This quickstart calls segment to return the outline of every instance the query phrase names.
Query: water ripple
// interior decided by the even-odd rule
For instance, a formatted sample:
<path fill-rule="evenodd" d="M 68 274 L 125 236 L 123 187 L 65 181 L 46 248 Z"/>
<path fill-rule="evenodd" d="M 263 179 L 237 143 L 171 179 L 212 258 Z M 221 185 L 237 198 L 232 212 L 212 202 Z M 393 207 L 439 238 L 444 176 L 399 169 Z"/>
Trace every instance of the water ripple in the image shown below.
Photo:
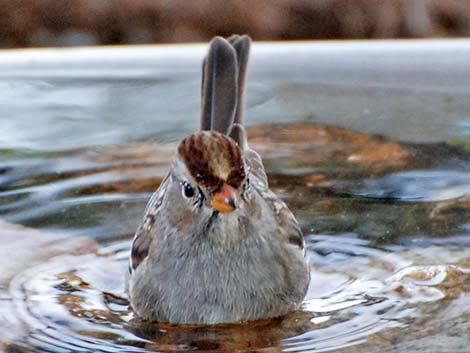
<path fill-rule="evenodd" d="M 42 264 L 19 274 L 9 284 L 11 318 L 32 333 L 16 341 L 10 346 L 18 351 L 32 350 L 39 352 L 112 352 L 125 350 L 131 352 L 144 352 L 154 349 L 167 352 L 197 349 L 201 351 L 233 351 L 234 347 L 268 348 L 277 341 L 285 352 L 321 352 L 339 350 L 345 347 L 360 346 L 367 350 L 369 338 L 379 333 L 409 326 L 419 314 L 419 304 L 442 299 L 446 295 L 439 287 L 452 271 L 461 276 L 465 275 L 459 267 L 442 267 L 410 266 L 410 261 L 378 249 L 369 249 L 367 242 L 346 234 L 342 236 L 314 235 L 308 236 L 308 249 L 313 261 L 312 284 L 302 310 L 279 320 L 238 325 L 225 325 L 210 327 L 192 327 L 146 323 L 135 318 L 127 305 L 126 296 L 122 291 L 129 246 L 129 241 L 111 243 L 94 254 L 57 256 Z M 327 244 L 331 252 L 340 251 L 350 258 L 349 263 L 334 261 L 317 268 L 319 255 Z M 362 266 L 373 266 L 381 269 L 377 278 L 366 278 L 360 274 Z M 226 342 L 227 337 L 236 337 L 236 343 Z M 256 335 L 249 334 L 250 330 L 255 330 Z"/>

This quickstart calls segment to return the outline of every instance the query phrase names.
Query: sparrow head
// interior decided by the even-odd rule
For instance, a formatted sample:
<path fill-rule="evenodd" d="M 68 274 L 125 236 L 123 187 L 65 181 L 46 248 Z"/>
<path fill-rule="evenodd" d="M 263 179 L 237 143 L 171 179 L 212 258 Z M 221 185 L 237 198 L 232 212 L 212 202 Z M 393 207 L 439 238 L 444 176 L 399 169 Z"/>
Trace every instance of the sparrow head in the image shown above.
<path fill-rule="evenodd" d="M 246 167 L 242 151 L 235 141 L 221 133 L 214 131 L 200 131 L 189 136 L 182 140 L 178 147 L 177 154 L 178 158 L 184 165 L 191 180 L 196 186 L 204 190 L 210 196 L 210 203 L 214 210 L 221 212 L 233 212 L 238 206 L 240 195 L 240 191 L 246 178 Z"/>

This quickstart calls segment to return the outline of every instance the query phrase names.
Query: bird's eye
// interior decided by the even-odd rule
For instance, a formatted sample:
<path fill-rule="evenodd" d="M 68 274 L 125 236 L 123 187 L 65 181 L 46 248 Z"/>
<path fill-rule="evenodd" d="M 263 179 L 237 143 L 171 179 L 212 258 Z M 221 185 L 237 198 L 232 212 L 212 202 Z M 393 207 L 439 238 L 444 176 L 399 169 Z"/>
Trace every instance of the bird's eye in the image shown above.
<path fill-rule="evenodd" d="M 183 187 L 183 193 L 185 197 L 189 198 L 193 197 L 195 193 L 194 188 L 187 182 L 185 181 L 182 183 Z"/>

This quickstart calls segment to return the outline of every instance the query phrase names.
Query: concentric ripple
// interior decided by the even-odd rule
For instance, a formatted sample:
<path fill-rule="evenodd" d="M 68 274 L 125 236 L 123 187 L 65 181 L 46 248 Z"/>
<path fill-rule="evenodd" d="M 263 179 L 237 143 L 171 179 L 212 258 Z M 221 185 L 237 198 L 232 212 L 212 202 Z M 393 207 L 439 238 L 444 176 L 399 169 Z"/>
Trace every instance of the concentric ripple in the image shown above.
<path fill-rule="evenodd" d="M 269 348 L 293 352 L 315 352 L 334 351 L 346 347 L 355 347 L 356 351 L 367 351 L 374 337 L 396 334 L 396 329 L 411 327 L 419 314 L 421 304 L 431 301 L 437 303 L 447 295 L 439 286 L 450 276 L 463 283 L 469 279 L 469 273 L 458 267 L 411 266 L 411 261 L 403 259 L 395 253 L 368 247 L 368 242 L 358 239 L 352 233 L 340 236 L 312 235 L 308 236 L 308 249 L 312 264 L 312 284 L 303 309 L 284 318 L 243 324 L 206 327 L 153 324 L 138 320 L 129 309 L 123 289 L 129 242 L 116 242 L 102 249 L 97 253 L 57 256 L 42 264 L 19 274 L 11 281 L 9 290 L 12 301 L 9 305 L 10 316 L 30 334 L 17 338 L 6 348 L 6 352 L 98 352 L 193 351 L 250 351 Z M 382 340 L 380 344 L 385 348 L 392 342 Z M 364 267 L 373 268 L 373 271 L 364 271 Z"/>

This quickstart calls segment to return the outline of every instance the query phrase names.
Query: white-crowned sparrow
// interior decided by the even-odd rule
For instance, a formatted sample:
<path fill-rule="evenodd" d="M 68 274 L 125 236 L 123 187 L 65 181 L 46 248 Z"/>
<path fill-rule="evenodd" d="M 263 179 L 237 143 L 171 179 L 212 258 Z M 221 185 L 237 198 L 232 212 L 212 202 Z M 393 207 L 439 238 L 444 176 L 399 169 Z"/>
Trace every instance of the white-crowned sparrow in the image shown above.
<path fill-rule="evenodd" d="M 227 40 L 217 37 L 212 40 L 209 51 L 203 63 L 201 130 L 183 139 L 180 143 L 170 171 L 148 203 L 143 220 L 136 232 L 132 245 L 127 288 L 132 308 L 141 317 L 152 321 L 194 324 L 210 324 L 246 321 L 280 316 L 299 307 L 307 290 L 310 278 L 307 260 L 305 256 L 303 235 L 295 218 L 285 204 L 269 190 L 266 174 L 260 156 L 248 147 L 242 119 L 243 96 L 250 41 L 248 36 L 232 36 Z"/>

